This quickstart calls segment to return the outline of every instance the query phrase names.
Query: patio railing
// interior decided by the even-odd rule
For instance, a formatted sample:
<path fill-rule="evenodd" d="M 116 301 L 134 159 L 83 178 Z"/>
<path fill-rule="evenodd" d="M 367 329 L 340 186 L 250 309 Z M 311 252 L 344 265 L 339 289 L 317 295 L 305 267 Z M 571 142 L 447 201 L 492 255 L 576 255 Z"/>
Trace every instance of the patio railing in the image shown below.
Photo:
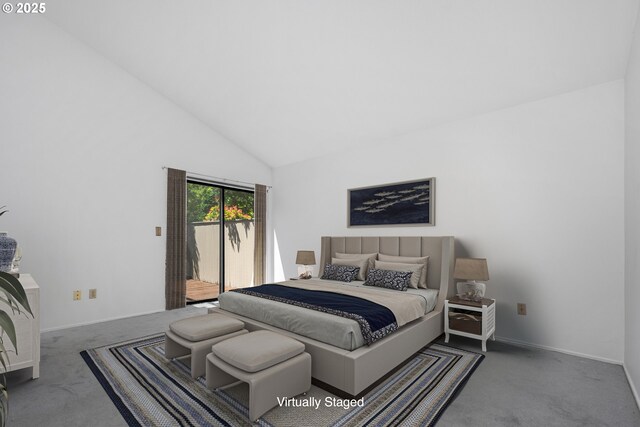
<path fill-rule="evenodd" d="M 225 222 L 224 244 L 225 272 L 225 289 L 241 288 L 253 285 L 254 239 L 254 220 L 234 220 Z M 209 222 L 196 222 L 188 225 L 187 264 L 187 278 L 211 283 L 218 287 L 220 275 L 220 222 L 216 221 Z"/>

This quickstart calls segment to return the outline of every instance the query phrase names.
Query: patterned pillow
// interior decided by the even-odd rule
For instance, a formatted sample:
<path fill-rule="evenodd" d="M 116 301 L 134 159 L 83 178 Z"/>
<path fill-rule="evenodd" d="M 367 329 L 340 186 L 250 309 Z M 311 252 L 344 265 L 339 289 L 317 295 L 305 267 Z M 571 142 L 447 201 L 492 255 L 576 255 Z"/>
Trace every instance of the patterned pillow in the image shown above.
<path fill-rule="evenodd" d="M 322 275 L 321 279 L 341 281 L 346 282 L 350 282 L 356 279 L 360 270 L 359 267 L 344 265 L 326 264 L 323 275 Z"/>
<path fill-rule="evenodd" d="M 419 287 L 423 265 L 406 263 L 386 262 L 375 260 L 374 268 L 385 270 L 396 271 L 408 271 L 412 272 L 411 281 L 410 279 L 409 287 L 413 288 L 418 289 Z"/>
<path fill-rule="evenodd" d="M 336 265 L 345 265 L 359 267 L 359 271 L 358 275 L 357 280 L 361 281 L 365 281 L 368 270 L 368 259 L 346 259 L 332 258 L 331 264 Z"/>
<path fill-rule="evenodd" d="M 403 263 L 418 264 L 424 266 L 420 277 L 418 288 L 428 288 L 427 283 L 427 273 L 429 260 L 429 256 L 421 257 L 415 257 L 395 256 L 380 254 L 378 258 L 380 261 L 387 262 Z"/>
<path fill-rule="evenodd" d="M 399 271 L 376 269 L 374 268 L 369 270 L 369 273 L 364 284 L 366 286 L 373 286 L 391 289 L 401 291 L 406 291 L 411 281 L 412 272 L 408 271 Z"/>
<path fill-rule="evenodd" d="M 365 267 L 364 272 L 361 268 L 360 275 L 360 280 L 365 280 L 369 269 L 375 267 L 374 262 L 378 258 L 378 253 L 359 254 L 339 253 L 339 252 L 335 254 L 335 258 L 340 259 L 361 259 L 359 260 L 365 259 L 368 261 L 368 265 Z"/>

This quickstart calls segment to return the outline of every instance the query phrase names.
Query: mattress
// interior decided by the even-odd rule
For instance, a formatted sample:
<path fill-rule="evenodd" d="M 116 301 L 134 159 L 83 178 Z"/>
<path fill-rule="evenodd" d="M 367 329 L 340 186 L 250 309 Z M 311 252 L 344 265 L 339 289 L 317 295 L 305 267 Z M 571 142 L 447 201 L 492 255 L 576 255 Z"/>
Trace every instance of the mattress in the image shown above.
<path fill-rule="evenodd" d="M 219 296 L 219 303 L 221 309 L 265 323 L 270 325 L 350 351 L 363 346 L 365 342 L 358 323 L 354 320 L 262 298 L 247 295 L 236 292 L 225 292 Z M 415 296 L 421 307 L 422 315 L 426 314 L 433 310 L 437 301 L 438 291 L 433 289 L 411 289 L 401 293 L 405 295 L 411 294 Z M 369 293 L 373 291 L 382 295 L 394 295 L 400 292 L 381 288 L 364 287 L 362 282 L 352 282 L 348 283 L 315 279 L 304 281 L 299 281 L 300 284 L 323 284 L 334 285 L 339 282 L 341 286 L 347 286 L 354 289 L 363 288 Z M 284 285 L 295 286 L 297 281 L 287 281 L 278 283 Z"/>

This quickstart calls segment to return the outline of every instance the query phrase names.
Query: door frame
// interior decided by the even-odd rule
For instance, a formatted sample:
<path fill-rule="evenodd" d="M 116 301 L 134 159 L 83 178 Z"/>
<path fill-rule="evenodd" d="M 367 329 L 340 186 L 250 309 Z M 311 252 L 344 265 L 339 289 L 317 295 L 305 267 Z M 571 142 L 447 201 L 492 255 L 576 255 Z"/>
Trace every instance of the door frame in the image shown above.
<path fill-rule="evenodd" d="M 187 176 L 187 192 L 189 184 L 195 184 L 218 188 L 220 189 L 220 221 L 219 258 L 219 294 L 223 293 L 225 288 L 225 235 L 224 202 L 225 198 L 225 190 L 230 190 L 253 194 L 255 199 L 255 188 L 225 184 L 213 181 L 209 181 L 197 178 Z M 217 296 L 215 298 L 193 301 L 186 301 L 187 306 L 188 305 L 196 304 L 206 302 L 213 302 L 218 300 Z M 187 204 L 187 213 L 188 211 L 188 202 Z"/>

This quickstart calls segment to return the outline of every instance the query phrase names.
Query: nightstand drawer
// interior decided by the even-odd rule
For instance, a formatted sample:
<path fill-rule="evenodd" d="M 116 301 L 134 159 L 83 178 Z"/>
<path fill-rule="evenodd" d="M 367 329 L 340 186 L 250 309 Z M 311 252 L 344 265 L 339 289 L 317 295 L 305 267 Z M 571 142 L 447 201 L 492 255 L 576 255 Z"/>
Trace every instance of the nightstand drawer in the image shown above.
<path fill-rule="evenodd" d="M 481 335 L 482 333 L 482 316 L 478 314 L 469 314 L 451 311 L 450 310 L 448 314 L 449 318 L 449 328 L 455 330 L 472 334 Z"/>

